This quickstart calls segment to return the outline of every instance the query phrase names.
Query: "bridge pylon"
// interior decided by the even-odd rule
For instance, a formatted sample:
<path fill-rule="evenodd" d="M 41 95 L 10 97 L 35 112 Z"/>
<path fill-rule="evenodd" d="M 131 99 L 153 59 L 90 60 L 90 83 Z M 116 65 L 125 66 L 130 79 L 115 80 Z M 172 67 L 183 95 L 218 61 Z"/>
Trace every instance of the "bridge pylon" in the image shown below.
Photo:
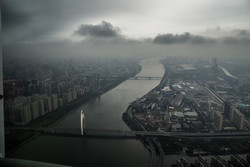
<path fill-rule="evenodd" d="M 81 135 L 84 135 L 85 125 L 85 118 L 83 110 L 81 110 Z"/>

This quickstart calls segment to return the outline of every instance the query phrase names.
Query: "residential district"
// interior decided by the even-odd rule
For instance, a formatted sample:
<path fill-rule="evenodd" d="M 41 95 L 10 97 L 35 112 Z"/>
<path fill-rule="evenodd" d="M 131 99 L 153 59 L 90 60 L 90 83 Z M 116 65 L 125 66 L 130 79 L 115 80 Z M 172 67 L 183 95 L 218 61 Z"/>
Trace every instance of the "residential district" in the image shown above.
<path fill-rule="evenodd" d="M 240 73 L 237 77 L 233 75 L 224 67 L 218 64 L 216 57 L 209 60 L 189 60 L 185 57 L 168 57 L 162 61 L 166 71 L 165 75 L 159 85 L 146 95 L 133 102 L 123 116 L 124 120 L 131 129 L 136 130 L 141 130 L 186 134 L 204 133 L 213 135 L 216 134 L 231 134 L 241 132 L 248 135 L 250 131 L 250 75 L 245 73 Z M 185 155 L 199 156 L 192 165 L 197 166 L 250 166 L 249 162 L 250 142 L 249 137 L 227 138 L 224 137 L 218 138 L 209 137 L 204 139 L 196 138 L 189 139 L 183 138 L 166 138 L 160 137 L 153 139 L 160 142 L 165 154 L 173 154 L 173 153 Z M 183 158 L 177 161 L 177 166 L 189 166 L 191 165 Z M 229 162 L 217 155 L 231 155 Z M 201 155 L 215 155 L 208 161 L 204 159 Z M 237 153 L 245 154 L 243 159 L 241 155 L 234 155 Z M 147 139 L 142 138 L 143 142 L 147 144 Z M 156 147 L 155 149 L 161 149 Z"/>
<path fill-rule="evenodd" d="M 3 70 L 4 70 L 4 97 L 5 131 L 6 151 L 7 153 L 14 149 L 26 140 L 34 135 L 36 132 L 9 131 L 7 127 L 33 127 L 31 128 L 47 127 L 64 117 L 69 112 L 89 101 L 121 83 L 123 81 L 138 73 L 141 69 L 138 60 L 98 58 L 86 58 L 79 60 L 70 59 L 60 60 L 47 60 L 41 61 L 28 59 L 24 61 L 16 59 L 5 59 Z"/>
<path fill-rule="evenodd" d="M 40 117 L 44 116 L 48 113 L 53 112 L 68 106 L 72 103 L 76 105 L 74 102 L 80 99 L 82 104 L 84 100 L 92 98 L 101 93 L 109 89 L 128 78 L 134 75 L 140 71 L 140 67 L 138 61 L 126 60 L 90 59 L 79 61 L 75 61 L 72 59 L 47 63 L 35 62 L 29 63 L 21 61 L 16 61 L 13 63 L 8 63 L 8 66 L 4 66 L 4 91 L 5 101 L 4 105 L 5 109 L 5 125 L 26 125 Z"/>

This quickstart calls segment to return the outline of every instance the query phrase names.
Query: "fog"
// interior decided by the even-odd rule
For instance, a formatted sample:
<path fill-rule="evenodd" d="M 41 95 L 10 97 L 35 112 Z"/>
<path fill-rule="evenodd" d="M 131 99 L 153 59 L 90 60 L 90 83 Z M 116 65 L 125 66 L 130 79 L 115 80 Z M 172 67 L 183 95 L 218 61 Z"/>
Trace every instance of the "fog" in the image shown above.
<path fill-rule="evenodd" d="M 2 35 L 3 55 L 5 59 L 10 58 L 34 58 L 35 60 L 46 59 L 76 58 L 91 57 L 134 58 L 142 59 L 146 57 L 167 56 L 176 56 L 180 55 L 195 56 L 206 58 L 217 57 L 232 57 L 236 59 L 240 57 L 250 57 L 250 51 L 249 47 L 250 43 L 249 18 L 249 3 L 244 1 L 223 1 L 217 2 L 205 1 L 201 3 L 191 1 L 187 2 L 177 1 L 175 2 L 158 0 L 154 2 L 145 2 L 140 0 L 134 1 L 119 2 L 111 0 L 101 2 L 95 1 L 76 0 L 72 2 L 64 1 L 52 1 L 4 0 L 2 3 Z"/>
<path fill-rule="evenodd" d="M 120 38 L 105 39 L 95 38 L 90 38 L 82 41 L 76 42 L 70 40 L 60 41 L 54 41 L 34 43 L 21 43 L 6 45 L 3 48 L 3 56 L 6 58 L 33 58 L 38 60 L 41 59 L 52 59 L 73 58 L 96 57 L 123 58 L 138 58 L 155 57 L 176 56 L 183 55 L 195 57 L 201 57 L 210 59 L 212 57 L 233 57 L 237 59 L 243 57 L 250 58 L 250 52 L 249 43 L 225 43 L 221 40 L 214 43 L 195 43 L 197 44 L 189 43 L 161 44 L 154 43 L 152 39 L 143 40 L 141 41 L 131 40 Z"/>

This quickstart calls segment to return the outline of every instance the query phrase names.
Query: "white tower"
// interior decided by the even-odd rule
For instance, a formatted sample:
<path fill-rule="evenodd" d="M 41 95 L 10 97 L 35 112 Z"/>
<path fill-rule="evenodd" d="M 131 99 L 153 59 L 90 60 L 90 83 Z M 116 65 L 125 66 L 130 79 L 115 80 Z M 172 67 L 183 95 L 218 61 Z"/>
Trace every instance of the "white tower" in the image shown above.
<path fill-rule="evenodd" d="M 85 118 L 83 110 L 81 110 L 81 135 L 84 135 L 85 123 Z"/>

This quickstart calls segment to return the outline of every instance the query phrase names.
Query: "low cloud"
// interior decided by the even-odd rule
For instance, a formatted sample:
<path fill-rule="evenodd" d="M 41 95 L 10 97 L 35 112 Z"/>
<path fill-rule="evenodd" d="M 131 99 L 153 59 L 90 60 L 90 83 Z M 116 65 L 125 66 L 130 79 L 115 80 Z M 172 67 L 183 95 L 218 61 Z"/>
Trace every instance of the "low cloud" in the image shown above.
<path fill-rule="evenodd" d="M 232 31 L 231 32 L 230 36 L 226 36 L 223 38 L 222 39 L 223 43 L 228 44 L 250 44 L 250 31 L 245 29 L 236 29 Z"/>
<path fill-rule="evenodd" d="M 228 44 L 250 44 L 250 38 L 248 37 L 241 37 L 243 38 L 235 37 L 228 36 L 226 37 L 225 37 L 222 39 L 223 43 Z"/>
<path fill-rule="evenodd" d="M 102 21 L 101 24 L 93 25 L 83 24 L 79 26 L 78 31 L 77 29 L 74 33 L 79 35 L 81 36 L 85 36 L 102 37 L 115 37 L 120 36 L 120 29 L 118 27 L 114 27 L 111 23 L 104 21 Z"/>
<path fill-rule="evenodd" d="M 187 32 L 183 34 L 160 34 L 155 37 L 153 41 L 154 43 L 159 44 L 170 44 L 187 43 L 197 44 L 210 43 L 215 43 L 216 41 L 215 39 L 201 36 L 199 35 L 193 35 L 188 32 Z"/>

